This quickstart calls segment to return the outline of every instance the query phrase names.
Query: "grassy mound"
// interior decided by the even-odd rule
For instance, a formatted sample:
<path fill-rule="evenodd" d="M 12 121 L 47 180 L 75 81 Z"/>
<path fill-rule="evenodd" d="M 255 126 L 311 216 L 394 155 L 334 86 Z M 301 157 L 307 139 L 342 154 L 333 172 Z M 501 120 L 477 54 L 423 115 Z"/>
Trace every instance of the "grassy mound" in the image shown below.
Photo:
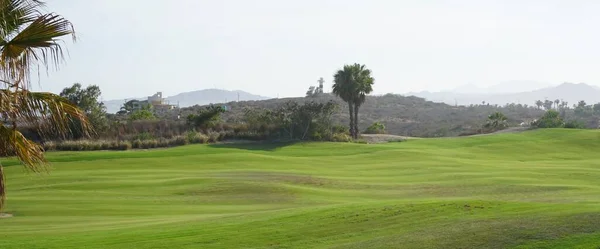
<path fill-rule="evenodd" d="M 13 218 L 0 220 L 0 248 L 355 248 L 597 248 L 600 244 L 600 132 L 579 130 L 541 130 L 532 132 L 463 138 L 410 140 L 406 142 L 374 145 L 333 143 L 196 145 L 147 151 L 50 153 L 53 169 L 50 175 L 28 175 L 13 161 L 5 161 L 9 194 L 7 212 L 13 214 Z"/>

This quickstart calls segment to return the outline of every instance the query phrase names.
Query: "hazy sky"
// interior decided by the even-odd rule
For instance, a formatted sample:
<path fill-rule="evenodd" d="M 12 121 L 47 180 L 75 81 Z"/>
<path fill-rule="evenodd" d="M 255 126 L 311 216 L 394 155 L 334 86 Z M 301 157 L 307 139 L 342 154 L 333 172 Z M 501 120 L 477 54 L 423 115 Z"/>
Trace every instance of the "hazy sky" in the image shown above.
<path fill-rule="evenodd" d="M 161 90 L 167 95 L 208 88 L 237 89 L 267 96 L 300 96 L 322 76 L 326 79 L 329 91 L 334 72 L 346 63 L 359 62 L 368 66 L 376 77 L 375 93 L 449 89 L 466 84 L 486 86 L 509 80 L 532 80 L 553 84 L 567 81 L 600 84 L 600 1 L 566 0 L 561 1 L 541 0 L 439 0 L 300 0 L 99 0 L 48 0 L 48 10 L 61 14 L 74 23 L 79 39 L 77 43 L 68 45 L 70 56 L 59 72 L 52 72 L 40 82 L 43 91 L 57 91 L 75 82 L 100 85 L 105 100 L 148 95 Z"/>

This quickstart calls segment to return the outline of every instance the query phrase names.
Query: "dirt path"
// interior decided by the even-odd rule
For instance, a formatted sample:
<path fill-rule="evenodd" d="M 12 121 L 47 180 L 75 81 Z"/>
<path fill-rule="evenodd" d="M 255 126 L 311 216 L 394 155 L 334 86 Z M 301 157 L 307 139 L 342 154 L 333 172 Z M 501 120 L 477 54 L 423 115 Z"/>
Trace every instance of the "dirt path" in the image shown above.
<path fill-rule="evenodd" d="M 369 143 L 380 143 L 395 142 L 399 142 L 412 139 L 422 139 L 424 138 L 393 135 L 385 134 L 364 134 L 360 137 Z M 499 134 L 512 133 L 516 133 L 523 132 L 529 130 L 529 127 L 509 127 L 509 128 L 491 133 L 485 134 L 479 134 L 467 136 L 462 136 L 465 137 L 482 136 Z M 448 138 L 454 138 L 452 137 L 445 137 Z"/>
<path fill-rule="evenodd" d="M 364 134 L 360 137 L 369 143 L 380 143 L 395 142 L 399 142 L 411 139 L 421 139 L 419 138 L 413 137 L 401 136 L 385 134 Z"/>

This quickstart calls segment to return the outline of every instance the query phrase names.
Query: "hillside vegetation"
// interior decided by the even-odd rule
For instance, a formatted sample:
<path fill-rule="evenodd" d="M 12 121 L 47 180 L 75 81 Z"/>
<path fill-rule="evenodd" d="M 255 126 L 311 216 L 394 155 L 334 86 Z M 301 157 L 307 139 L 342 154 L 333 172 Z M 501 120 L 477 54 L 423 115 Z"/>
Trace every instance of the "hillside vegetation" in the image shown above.
<path fill-rule="evenodd" d="M 523 133 L 457 138 L 411 140 L 406 142 L 371 145 L 345 143 L 245 144 L 196 145 L 150 151 L 51 153 L 47 156 L 53 163 L 53 174 L 40 176 L 25 175 L 15 161 L 3 161 L 10 190 L 6 212 L 14 214 L 14 218 L 0 219 L 0 248 L 351 248 L 598 248 L 600 239 L 600 155 L 596 152 L 600 144 L 600 132 L 593 130 L 560 130 L 549 129 Z"/>
<path fill-rule="evenodd" d="M 389 134 L 419 137 L 437 137 L 456 136 L 466 133 L 472 133 L 480 129 L 490 114 L 499 111 L 507 115 L 509 124 L 515 126 L 525 122 L 529 122 L 541 116 L 545 111 L 521 105 L 494 106 L 490 105 L 452 106 L 441 103 L 436 103 L 417 97 L 388 94 L 383 96 L 368 96 L 365 103 L 361 107 L 361 111 L 359 115 L 359 128 L 362 132 L 375 122 L 380 122 L 384 124 Z M 225 104 L 231 109 L 223 115 L 226 122 L 238 122 L 243 121 L 243 112 L 249 108 L 259 108 L 274 109 L 289 101 L 300 103 L 315 101 L 323 103 L 333 100 L 340 104 L 338 112 L 334 115 L 335 123 L 348 126 L 349 117 L 345 103 L 339 99 L 327 94 L 318 97 L 302 98 L 270 99 L 271 100 L 233 102 Z M 183 116 L 197 111 L 200 106 L 182 109 Z"/>

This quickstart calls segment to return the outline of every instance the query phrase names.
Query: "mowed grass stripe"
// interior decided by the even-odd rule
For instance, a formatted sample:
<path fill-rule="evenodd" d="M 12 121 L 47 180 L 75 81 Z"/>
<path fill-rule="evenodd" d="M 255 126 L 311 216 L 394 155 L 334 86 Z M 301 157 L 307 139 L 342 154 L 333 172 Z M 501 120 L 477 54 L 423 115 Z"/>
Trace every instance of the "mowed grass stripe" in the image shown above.
<path fill-rule="evenodd" d="M 157 150 L 114 152 L 48 153 L 53 169 L 49 175 L 26 175 L 14 160 L 5 160 L 9 194 L 7 210 L 16 217 L 0 220 L 0 248 L 512 248 L 554 248 L 562 246 L 588 248 L 598 248 L 600 234 L 600 154 L 595 151 L 600 145 L 600 132 L 589 130 L 541 130 L 524 133 L 462 138 L 422 139 L 405 142 L 373 145 L 332 143 L 197 145 Z"/>

